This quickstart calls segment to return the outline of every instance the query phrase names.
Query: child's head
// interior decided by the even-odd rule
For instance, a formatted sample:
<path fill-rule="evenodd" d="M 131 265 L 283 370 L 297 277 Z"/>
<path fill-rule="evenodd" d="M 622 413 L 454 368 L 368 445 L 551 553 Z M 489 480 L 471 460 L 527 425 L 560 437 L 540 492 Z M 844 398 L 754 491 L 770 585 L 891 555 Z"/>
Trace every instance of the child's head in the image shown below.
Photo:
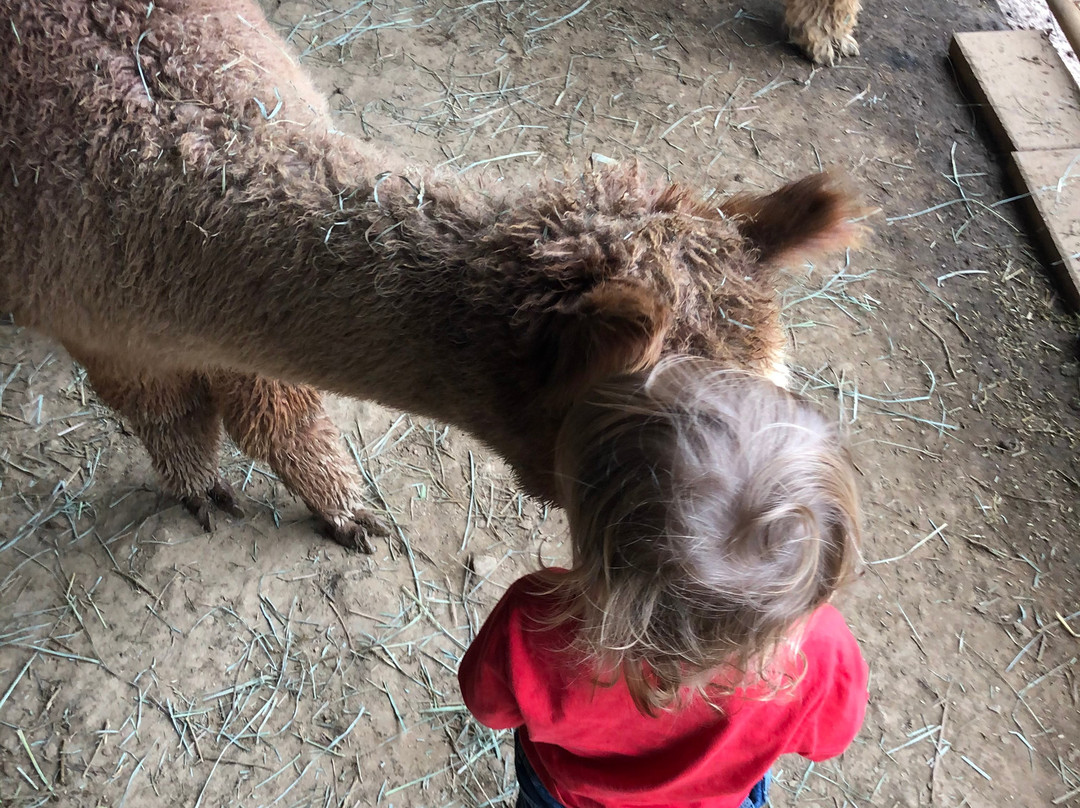
<path fill-rule="evenodd" d="M 566 599 L 566 614 L 580 620 L 580 639 L 604 671 L 622 673 L 643 713 L 672 704 L 680 688 L 700 681 L 701 675 L 725 667 L 749 676 L 761 672 L 777 646 L 800 621 L 826 602 L 852 571 L 858 551 L 859 515 L 852 464 L 836 430 L 811 404 L 763 379 L 721 369 L 704 360 L 682 358 L 664 362 L 651 372 L 618 379 L 595 390 L 569 414 L 560 432 L 556 463 L 561 502 L 567 509 L 574 555 L 571 574 L 558 577 L 557 593 Z"/>

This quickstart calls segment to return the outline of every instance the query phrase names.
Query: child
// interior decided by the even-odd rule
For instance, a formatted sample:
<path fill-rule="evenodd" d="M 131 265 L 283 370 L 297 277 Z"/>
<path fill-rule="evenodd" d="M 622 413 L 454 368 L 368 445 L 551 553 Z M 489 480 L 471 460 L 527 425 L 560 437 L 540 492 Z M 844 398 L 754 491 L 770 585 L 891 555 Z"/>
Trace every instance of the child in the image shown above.
<path fill-rule="evenodd" d="M 665 362 L 645 378 L 628 376 L 598 390 L 567 417 L 556 449 L 561 502 L 567 510 L 573 553 L 571 570 L 544 570 L 513 583 L 490 616 L 460 664 L 459 677 L 466 705 L 489 728 L 515 728 L 520 808 L 615 808 L 620 806 L 739 808 L 766 804 L 770 767 L 782 753 L 797 753 L 817 762 L 843 753 L 862 725 L 867 699 L 867 667 L 841 615 L 826 602 L 850 575 L 858 552 L 858 508 L 851 463 L 834 430 L 810 405 L 762 379 L 720 371 L 706 361 L 685 359 Z"/>

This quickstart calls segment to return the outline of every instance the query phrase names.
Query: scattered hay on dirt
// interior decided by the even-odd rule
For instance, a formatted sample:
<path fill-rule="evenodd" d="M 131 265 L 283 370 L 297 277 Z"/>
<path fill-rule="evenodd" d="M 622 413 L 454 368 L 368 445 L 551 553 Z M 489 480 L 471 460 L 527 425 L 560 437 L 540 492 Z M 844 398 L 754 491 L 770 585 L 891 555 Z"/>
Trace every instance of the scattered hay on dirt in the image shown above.
<path fill-rule="evenodd" d="M 993 20 L 974 2 L 873 5 L 862 26 L 865 58 L 817 71 L 779 41 L 779 5 L 481 2 L 293 2 L 263 4 L 329 97 L 341 128 L 493 182 L 530 180 L 541 172 L 627 159 L 709 193 L 768 188 L 829 165 L 846 169 L 873 209 L 867 247 L 816 266 L 790 267 L 782 292 L 797 386 L 830 410 L 851 436 L 863 483 L 868 537 L 865 576 L 841 602 L 872 666 L 871 704 L 864 732 L 844 758 L 816 765 L 793 757 L 778 763 L 774 805 L 1080 805 L 1076 501 L 1080 495 L 1080 384 L 1074 320 L 1059 312 L 962 100 L 939 63 L 951 28 L 987 27 Z M 0 792 L 4 805 L 479 806 L 513 804 L 511 736 L 477 726 L 462 707 L 454 673 L 462 653 L 505 586 L 528 569 L 567 560 L 563 517 L 517 493 L 504 465 L 454 429 L 364 404 L 334 400 L 331 408 L 368 487 L 370 506 L 383 510 L 395 529 L 373 558 L 350 555 L 316 537 L 306 512 L 267 471 L 232 451 L 222 460 L 250 515 L 204 535 L 182 509 L 158 496 L 146 457 L 131 437 L 96 405 L 80 371 L 46 343 L 4 324 L 0 334 Z"/>

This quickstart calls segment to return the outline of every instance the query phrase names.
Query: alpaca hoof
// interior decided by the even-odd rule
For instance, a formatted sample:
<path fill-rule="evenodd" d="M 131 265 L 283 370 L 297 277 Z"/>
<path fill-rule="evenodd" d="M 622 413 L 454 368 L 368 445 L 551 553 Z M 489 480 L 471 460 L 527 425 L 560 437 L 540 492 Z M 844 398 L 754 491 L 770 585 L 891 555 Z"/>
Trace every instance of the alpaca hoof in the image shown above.
<path fill-rule="evenodd" d="M 855 38 L 849 34 L 842 37 L 838 40 L 840 54 L 844 57 L 856 57 L 860 55 L 860 50 L 857 42 Z"/>
<path fill-rule="evenodd" d="M 181 503 L 197 521 L 206 533 L 213 532 L 214 527 L 214 523 L 211 504 L 208 498 L 201 496 L 185 496 L 180 498 Z"/>
<path fill-rule="evenodd" d="M 213 512 L 216 507 L 234 517 L 243 517 L 244 513 L 237 503 L 235 493 L 228 483 L 219 478 L 203 494 L 191 496 L 184 496 L 180 498 L 181 503 L 195 518 L 206 532 L 212 532 L 214 528 Z"/>
<path fill-rule="evenodd" d="M 231 486 L 225 481 L 219 478 L 211 487 L 207 492 L 209 497 L 217 508 L 224 511 L 233 517 L 240 518 L 244 517 L 244 511 L 238 504 L 235 493 Z"/>
<path fill-rule="evenodd" d="M 384 537 L 390 535 L 389 526 L 369 512 L 361 509 L 354 512 L 351 516 L 330 518 L 320 517 L 320 532 L 346 549 L 358 551 L 370 555 L 376 551 L 369 537 Z"/>
<path fill-rule="evenodd" d="M 804 51 L 807 57 L 815 64 L 833 67 L 842 57 L 857 57 L 860 53 L 858 43 L 851 33 L 843 33 L 821 29 L 812 31 L 794 32 L 790 40 Z"/>
<path fill-rule="evenodd" d="M 831 38 L 825 38 L 812 41 L 806 49 L 807 55 L 814 64 L 832 67 L 836 65 L 836 52 Z"/>
<path fill-rule="evenodd" d="M 799 39 L 796 43 L 815 65 L 822 65 L 829 67 L 835 67 L 838 54 L 834 39 L 822 30 L 812 36 L 808 35 Z"/>

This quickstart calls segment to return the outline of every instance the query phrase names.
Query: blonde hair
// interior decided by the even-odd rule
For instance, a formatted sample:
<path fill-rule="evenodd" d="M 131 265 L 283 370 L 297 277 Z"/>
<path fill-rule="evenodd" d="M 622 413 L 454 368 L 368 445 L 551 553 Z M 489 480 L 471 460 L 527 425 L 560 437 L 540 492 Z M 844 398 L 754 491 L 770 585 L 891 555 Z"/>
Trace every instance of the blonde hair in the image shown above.
<path fill-rule="evenodd" d="M 598 683 L 624 679 L 639 710 L 648 715 L 675 705 L 686 686 L 714 694 L 703 674 L 730 672 L 729 692 L 751 680 L 765 680 L 773 654 L 798 623 L 831 597 L 852 572 L 858 551 L 859 513 L 852 463 L 835 429 L 810 403 L 764 379 L 722 369 L 710 361 L 685 357 L 666 360 L 649 373 L 625 376 L 599 386 L 571 410 L 561 428 L 555 456 L 559 499 L 568 513 L 573 553 L 570 573 L 544 576 L 560 607 L 552 621 L 574 620 L 581 649 L 595 661 Z"/>

